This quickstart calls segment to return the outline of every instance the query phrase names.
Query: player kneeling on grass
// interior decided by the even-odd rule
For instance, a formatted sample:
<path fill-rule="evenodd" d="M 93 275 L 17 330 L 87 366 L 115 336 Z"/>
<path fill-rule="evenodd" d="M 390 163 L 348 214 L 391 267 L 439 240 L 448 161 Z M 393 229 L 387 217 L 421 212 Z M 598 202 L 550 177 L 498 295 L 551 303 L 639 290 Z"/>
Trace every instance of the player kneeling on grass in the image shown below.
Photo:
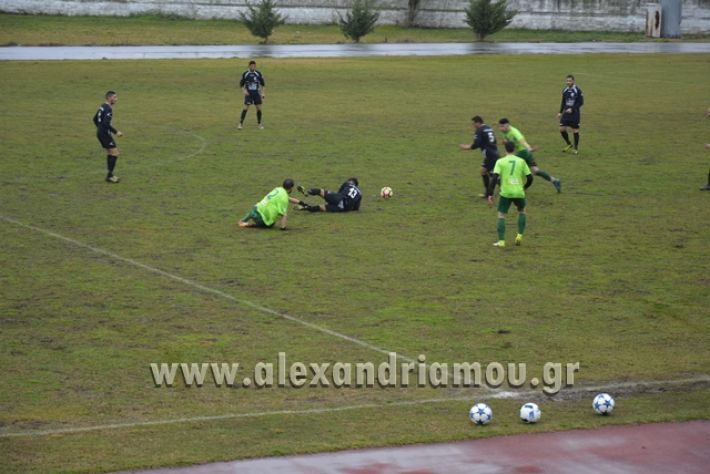
<path fill-rule="evenodd" d="M 302 205 L 306 203 L 288 195 L 293 191 L 294 183 L 292 179 L 286 178 L 281 187 L 276 187 L 269 193 L 246 214 L 238 223 L 239 227 L 262 227 L 267 228 L 272 227 L 277 220 L 279 221 L 279 226 L 282 230 L 286 230 L 287 226 L 287 212 L 289 202 Z"/>
<path fill-rule="evenodd" d="M 493 205 L 493 194 L 496 184 L 500 183 L 500 196 L 498 206 L 498 218 L 497 223 L 498 241 L 493 244 L 500 248 L 505 248 L 505 218 L 510 206 L 514 203 L 518 210 L 518 229 L 515 244 L 521 245 L 526 224 L 526 209 L 525 190 L 533 183 L 533 176 L 525 160 L 513 154 L 516 146 L 511 142 L 505 142 L 506 155 L 496 161 L 488 191 L 488 203 Z"/>
<path fill-rule="evenodd" d="M 361 202 L 362 194 L 359 188 L 359 183 L 357 178 L 354 177 L 349 179 L 342 184 L 337 192 L 332 192 L 319 188 L 311 188 L 307 190 L 302 186 L 297 186 L 297 189 L 306 196 L 320 196 L 325 200 L 326 204 L 316 205 L 312 205 L 305 203 L 299 203 L 297 210 L 306 210 L 312 212 L 342 212 L 355 211 L 359 210 Z"/>

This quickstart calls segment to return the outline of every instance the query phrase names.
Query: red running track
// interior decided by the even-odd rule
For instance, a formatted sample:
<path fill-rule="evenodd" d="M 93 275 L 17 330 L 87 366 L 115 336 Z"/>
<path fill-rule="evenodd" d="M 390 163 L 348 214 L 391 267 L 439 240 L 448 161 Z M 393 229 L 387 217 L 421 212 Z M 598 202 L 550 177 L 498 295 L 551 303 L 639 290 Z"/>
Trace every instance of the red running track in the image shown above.
<path fill-rule="evenodd" d="M 476 474 L 595 474 L 599 473 L 612 474 L 706 474 L 710 473 L 710 421 L 690 421 L 692 422 L 613 426 L 590 430 L 579 430 L 500 437 L 444 444 L 404 446 L 400 447 L 345 451 L 312 455 L 268 458 L 210 464 L 185 468 L 156 470 L 143 472 L 170 474 L 313 474 L 328 473 L 351 474 L 428 474 L 432 473 L 453 474 L 457 473 Z"/>

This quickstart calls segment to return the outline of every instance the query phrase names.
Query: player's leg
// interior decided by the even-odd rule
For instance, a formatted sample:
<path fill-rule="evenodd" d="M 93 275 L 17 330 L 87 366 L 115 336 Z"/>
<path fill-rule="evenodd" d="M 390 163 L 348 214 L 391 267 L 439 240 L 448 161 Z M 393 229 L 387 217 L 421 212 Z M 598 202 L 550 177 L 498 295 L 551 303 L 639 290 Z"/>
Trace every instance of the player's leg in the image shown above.
<path fill-rule="evenodd" d="M 515 245 L 519 246 L 522 242 L 524 233 L 526 226 L 526 201 L 524 198 L 514 199 L 518 212 L 518 231 L 516 236 Z"/>
<path fill-rule="evenodd" d="M 258 128 L 263 129 L 262 118 L 262 114 L 261 105 L 255 103 L 255 105 L 257 112 L 256 111 L 257 119 L 257 124 Z"/>
<path fill-rule="evenodd" d="M 708 174 L 708 183 L 703 187 L 699 190 L 710 191 L 710 171 Z"/>
<path fill-rule="evenodd" d="M 246 214 L 238 223 L 239 227 L 265 227 L 263 220 L 257 210 L 256 205 L 249 210 Z"/>
<path fill-rule="evenodd" d="M 509 209 L 512 202 L 511 199 L 501 196 L 500 195 L 498 204 L 497 223 L 497 231 L 498 239 L 493 245 L 500 248 L 505 248 L 505 234 L 506 228 L 505 219 Z"/>
<path fill-rule="evenodd" d="M 558 193 L 561 192 L 561 181 L 557 178 L 556 178 L 545 171 L 540 169 L 535 162 L 531 159 L 530 161 L 526 160 L 531 171 L 534 175 L 539 176 L 549 182 L 554 186 Z"/>
<path fill-rule="evenodd" d="M 489 171 L 485 166 L 481 166 L 480 172 L 482 179 L 484 187 L 484 193 L 480 194 L 479 193 L 479 197 L 486 198 L 488 197 L 488 189 L 490 182 L 490 176 Z"/>
<path fill-rule="evenodd" d="M 562 137 L 566 144 L 562 151 L 565 152 L 569 151 L 573 148 L 569 138 L 568 130 L 566 125 L 562 122 L 561 121 L 559 130 Z"/>
<path fill-rule="evenodd" d="M 574 147 L 573 154 L 577 154 L 579 149 L 580 133 L 579 123 L 572 127 L 574 143 Z"/>
<path fill-rule="evenodd" d="M 243 124 L 250 106 L 251 104 L 251 100 L 247 95 L 244 100 L 244 105 L 243 109 L 241 113 L 240 121 L 238 126 L 238 130 L 243 128 Z"/>
<path fill-rule="evenodd" d="M 120 154 L 120 153 L 117 147 L 107 149 L 107 174 L 106 181 L 108 182 L 117 183 L 119 180 L 119 178 L 113 174 L 116 166 L 117 160 Z"/>
<path fill-rule="evenodd" d="M 329 212 L 329 211 L 328 207 L 331 205 L 326 205 L 323 204 L 319 205 L 308 205 L 304 206 L 304 210 L 306 210 L 310 212 Z"/>

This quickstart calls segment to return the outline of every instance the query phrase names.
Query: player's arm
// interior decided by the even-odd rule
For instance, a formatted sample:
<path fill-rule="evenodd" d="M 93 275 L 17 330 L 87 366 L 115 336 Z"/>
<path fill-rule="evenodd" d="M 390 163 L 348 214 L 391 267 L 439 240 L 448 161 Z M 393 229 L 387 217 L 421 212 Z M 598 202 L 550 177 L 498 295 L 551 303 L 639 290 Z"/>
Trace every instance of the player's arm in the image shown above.
<path fill-rule="evenodd" d="M 480 147 L 480 135 L 477 131 L 474 137 L 474 142 L 471 144 L 462 144 L 460 145 L 460 149 L 465 150 L 474 150 Z"/>
<path fill-rule="evenodd" d="M 584 104 L 584 99 L 583 92 L 578 87 L 578 94 L 576 99 L 575 108 L 578 111 Z"/>
<path fill-rule="evenodd" d="M 563 92 L 560 107 L 558 115 L 558 117 L 561 117 L 565 107 L 565 103 L 564 90 Z"/>
<path fill-rule="evenodd" d="M 526 190 L 532 185 L 533 181 L 533 174 L 531 173 L 526 175 L 526 182 L 524 186 L 525 191 Z"/>
<path fill-rule="evenodd" d="M 308 204 L 299 199 L 293 197 L 289 197 L 288 199 L 290 203 L 305 206 Z"/>
<path fill-rule="evenodd" d="M 287 215 L 283 215 L 279 218 L 278 223 L 278 224 L 281 230 L 286 230 L 287 228 Z"/>
<path fill-rule="evenodd" d="M 520 140 L 520 144 L 522 144 L 527 150 L 527 151 L 532 153 L 534 150 L 534 148 L 530 145 L 528 143 L 525 139 L 526 138 L 521 138 Z"/>
<path fill-rule="evenodd" d="M 493 202 L 493 197 L 496 185 L 498 184 L 500 177 L 501 176 L 497 173 L 492 173 L 491 176 L 487 192 L 488 194 L 488 201 L 491 205 Z"/>
<path fill-rule="evenodd" d="M 265 80 L 264 80 L 262 75 L 260 73 L 259 77 L 259 81 L 261 88 L 261 97 L 264 98 L 265 96 Z"/>
<path fill-rule="evenodd" d="M 248 92 L 246 88 L 246 71 L 242 76 L 239 83 L 239 87 L 242 89 L 243 93 L 245 96 L 248 95 Z"/>

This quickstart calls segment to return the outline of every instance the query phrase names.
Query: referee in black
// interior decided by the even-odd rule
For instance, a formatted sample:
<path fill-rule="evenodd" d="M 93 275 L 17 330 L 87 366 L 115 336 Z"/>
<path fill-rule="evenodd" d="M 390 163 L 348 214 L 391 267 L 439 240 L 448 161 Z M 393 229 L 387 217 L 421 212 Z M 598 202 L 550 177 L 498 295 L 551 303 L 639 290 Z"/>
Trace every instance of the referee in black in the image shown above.
<path fill-rule="evenodd" d="M 559 113 L 558 114 L 560 133 L 566 144 L 562 152 L 570 152 L 576 156 L 579 152 L 579 141 L 580 137 L 579 133 L 581 118 L 580 109 L 584 104 L 584 97 L 581 89 L 576 85 L 574 76 L 570 74 L 566 76 L 566 86 L 563 90 Z M 569 139 L 568 129 L 572 129 L 574 142 L 574 147 Z"/>
<path fill-rule="evenodd" d="M 123 134 L 111 125 L 112 119 L 112 107 L 117 102 L 118 97 L 115 91 L 108 91 L 105 95 L 105 102 L 101 104 L 93 119 L 96 129 L 97 137 L 102 147 L 107 151 L 107 171 L 106 182 L 113 183 L 119 183 L 119 178 L 113 174 L 119 154 L 119 150 L 114 140 L 113 134 L 121 138 Z"/>

